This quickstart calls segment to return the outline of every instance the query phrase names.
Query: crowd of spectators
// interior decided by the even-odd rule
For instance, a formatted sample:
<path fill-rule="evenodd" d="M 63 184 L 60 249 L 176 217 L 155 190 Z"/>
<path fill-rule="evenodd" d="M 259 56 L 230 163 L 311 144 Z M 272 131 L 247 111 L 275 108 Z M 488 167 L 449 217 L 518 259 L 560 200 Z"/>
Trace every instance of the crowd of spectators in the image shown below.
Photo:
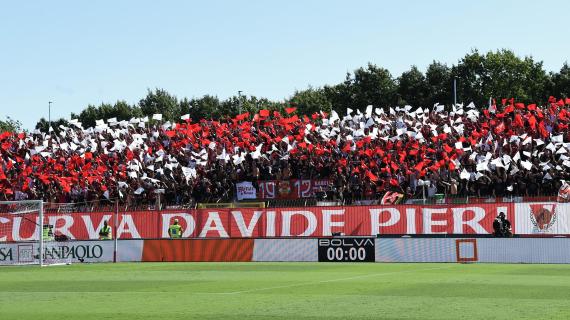
<path fill-rule="evenodd" d="M 162 115 L 119 121 L 115 119 L 100 120 L 95 127 L 85 129 L 77 120 L 71 120 L 69 127 L 61 126 L 49 132 L 0 133 L 0 200 L 42 199 L 54 203 L 97 201 L 110 202 L 118 198 L 127 203 L 153 203 L 159 194 L 166 203 L 181 204 L 191 202 L 223 202 L 235 199 L 235 183 L 242 181 L 305 179 L 330 179 L 328 199 L 348 202 L 361 199 L 379 199 L 387 191 L 398 191 L 410 198 L 436 195 L 489 197 L 555 195 L 562 181 L 570 179 L 570 130 L 570 99 L 558 100 L 551 98 L 545 106 L 528 105 L 508 99 L 481 109 L 473 105 L 435 106 L 428 108 L 397 107 L 384 110 L 370 106 L 361 112 L 348 109 L 346 114 L 320 112 L 310 115 L 297 115 L 295 108 L 287 108 L 281 112 L 262 110 L 255 114 L 246 113 L 217 121 L 204 119 L 196 123 L 184 115 L 178 123 L 162 121 Z"/>

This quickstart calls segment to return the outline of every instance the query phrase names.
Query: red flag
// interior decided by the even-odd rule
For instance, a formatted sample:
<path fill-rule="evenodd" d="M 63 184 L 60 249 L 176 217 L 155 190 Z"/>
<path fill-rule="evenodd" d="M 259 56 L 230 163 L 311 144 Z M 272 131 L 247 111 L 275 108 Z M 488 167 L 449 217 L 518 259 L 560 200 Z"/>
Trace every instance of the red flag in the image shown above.
<path fill-rule="evenodd" d="M 566 105 L 570 105 L 570 98 L 565 98 L 565 103 Z"/>
<path fill-rule="evenodd" d="M 548 131 L 547 131 L 543 120 L 539 124 L 539 132 L 543 138 L 547 138 L 549 135 Z"/>
<path fill-rule="evenodd" d="M 131 150 L 127 150 L 127 159 L 130 161 L 134 159 L 134 154 Z"/>
<path fill-rule="evenodd" d="M 529 104 L 527 107 L 528 110 L 532 111 L 536 111 L 536 104 Z"/>
<path fill-rule="evenodd" d="M 366 173 L 366 174 L 370 179 L 370 180 L 374 182 L 378 181 L 378 177 L 371 172 L 372 171 L 367 170 Z"/>
<path fill-rule="evenodd" d="M 262 117 L 269 117 L 270 112 L 268 111 L 270 110 L 263 109 L 259 111 L 259 115 Z"/>
<path fill-rule="evenodd" d="M 286 108 L 285 110 L 287 114 L 290 114 L 296 111 L 297 108 L 295 107 L 289 107 L 291 108 Z"/>
<path fill-rule="evenodd" d="M 521 115 L 520 114 L 516 114 L 515 117 L 514 122 L 514 126 L 517 127 L 524 127 L 524 123 Z"/>
<path fill-rule="evenodd" d="M 396 163 L 392 162 L 390 164 L 391 168 L 395 171 L 398 170 L 398 167 Z"/>
<path fill-rule="evenodd" d="M 523 103 L 515 103 L 515 107 L 518 109 L 523 109 L 525 108 L 525 104 Z M 530 105 L 529 106 L 530 108 Z"/>
<path fill-rule="evenodd" d="M 537 127 L 536 126 L 537 121 L 535 117 L 531 115 L 528 120 L 530 126 L 533 130 Z"/>
<path fill-rule="evenodd" d="M 249 117 L 250 116 L 249 112 L 245 112 L 247 113 L 243 113 L 236 116 L 235 118 L 237 121 L 241 121 Z"/>
<path fill-rule="evenodd" d="M 499 134 L 500 133 L 504 132 L 505 128 L 504 122 L 501 121 L 500 124 L 495 127 L 495 133 Z"/>
<path fill-rule="evenodd" d="M 418 171 L 422 171 L 424 165 L 424 161 L 422 161 L 418 163 L 414 168 Z"/>

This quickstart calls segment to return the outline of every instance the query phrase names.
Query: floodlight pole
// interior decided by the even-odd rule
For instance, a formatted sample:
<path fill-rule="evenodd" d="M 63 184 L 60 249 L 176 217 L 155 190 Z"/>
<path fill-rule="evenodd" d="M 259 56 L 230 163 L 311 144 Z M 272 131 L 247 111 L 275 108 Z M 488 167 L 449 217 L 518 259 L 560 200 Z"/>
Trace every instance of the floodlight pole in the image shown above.
<path fill-rule="evenodd" d="M 457 103 L 457 77 L 455 76 L 453 80 L 453 84 L 454 100 L 454 107 Z"/>
<path fill-rule="evenodd" d="M 52 101 L 49 101 L 48 104 L 48 134 L 49 132 L 49 128 L 51 128 L 51 107 Z"/>

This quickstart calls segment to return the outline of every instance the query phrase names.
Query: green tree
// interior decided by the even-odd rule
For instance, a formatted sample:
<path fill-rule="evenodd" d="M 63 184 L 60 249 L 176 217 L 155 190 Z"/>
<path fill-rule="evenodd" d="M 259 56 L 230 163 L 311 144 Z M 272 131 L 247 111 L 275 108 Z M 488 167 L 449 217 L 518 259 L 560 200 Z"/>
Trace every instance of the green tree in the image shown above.
<path fill-rule="evenodd" d="M 91 127 L 95 126 L 97 120 L 106 120 L 112 118 L 117 118 L 118 121 L 129 120 L 134 117 L 142 117 L 143 114 L 139 107 L 130 105 L 124 101 L 118 101 L 113 105 L 104 102 L 98 106 L 90 105 L 78 114 L 71 113 L 71 119 L 78 119 L 84 127 Z"/>
<path fill-rule="evenodd" d="M 0 133 L 3 132 L 21 132 L 22 130 L 22 125 L 20 121 L 16 120 L 13 119 L 7 116 L 5 121 L 0 120 Z"/>
<path fill-rule="evenodd" d="M 433 61 L 428 67 L 425 74 L 428 93 L 425 106 L 431 106 L 436 103 L 445 104 L 452 102 L 452 86 L 451 69 L 446 65 L 439 62 Z"/>
<path fill-rule="evenodd" d="M 429 91 L 425 76 L 423 74 L 416 66 L 412 66 L 410 70 L 403 72 L 401 76 L 398 79 L 398 88 L 397 90 L 399 99 L 398 104 L 403 105 L 408 104 L 414 106 L 424 106 L 428 105 L 428 97 Z"/>
<path fill-rule="evenodd" d="M 65 126 L 69 126 L 69 122 L 66 120 L 62 118 L 59 119 L 51 121 L 51 126 L 54 132 L 57 134 L 61 131 L 60 126 L 61 125 Z M 49 132 L 49 125 L 50 125 L 49 121 L 42 117 L 37 123 L 35 127 L 35 129 L 36 129 L 42 132 Z"/>
<path fill-rule="evenodd" d="M 530 102 L 544 101 L 547 97 L 547 92 L 551 85 L 550 77 L 543 68 L 543 63 L 535 61 L 532 57 L 519 58 L 512 51 L 503 49 L 495 52 L 491 51 L 484 55 L 475 50 L 461 59 L 457 66 L 452 67 L 452 75 L 458 78 L 458 101 L 468 102 L 473 101 L 479 106 L 486 105 L 490 97 L 499 98 L 507 98 L 514 97 L 517 101 Z"/>
<path fill-rule="evenodd" d="M 566 98 L 570 97 L 570 67 L 566 61 L 558 73 L 554 73 L 552 76 L 552 87 L 550 95 L 554 96 L 558 98 Z"/>
<path fill-rule="evenodd" d="M 306 114 L 312 114 L 316 112 L 322 111 L 329 112 L 332 108 L 332 103 L 327 97 L 324 90 L 319 88 L 315 89 L 310 86 L 308 89 L 300 91 L 296 91 L 294 95 L 289 99 L 289 103 L 294 106 L 298 108 L 299 113 Z"/>
<path fill-rule="evenodd" d="M 350 73 L 347 73 L 343 82 L 339 84 L 331 86 L 327 85 L 323 87 L 323 92 L 327 99 L 331 104 L 333 109 L 340 114 L 344 114 L 347 108 L 353 108 L 354 106 L 352 87 L 352 77 Z M 301 109 L 300 112 L 304 112 Z"/>
<path fill-rule="evenodd" d="M 220 103 L 219 99 L 215 96 L 206 95 L 200 98 L 190 100 L 191 107 L 189 112 L 193 120 L 197 121 L 201 119 L 208 119 L 217 118 L 222 115 L 220 112 Z"/>
<path fill-rule="evenodd" d="M 366 68 L 360 68 L 354 71 L 354 74 L 350 85 L 353 101 L 353 106 L 361 109 L 371 104 L 377 107 L 385 108 L 397 104 L 397 85 L 392 76 L 388 70 L 369 63 Z"/>
<path fill-rule="evenodd" d="M 181 112 L 178 101 L 176 97 L 170 94 L 164 89 L 156 89 L 153 91 L 149 89 L 146 97 L 140 100 L 138 106 L 142 112 L 143 115 L 150 117 L 154 114 L 163 114 L 163 121 L 180 121 L 179 117 Z"/>

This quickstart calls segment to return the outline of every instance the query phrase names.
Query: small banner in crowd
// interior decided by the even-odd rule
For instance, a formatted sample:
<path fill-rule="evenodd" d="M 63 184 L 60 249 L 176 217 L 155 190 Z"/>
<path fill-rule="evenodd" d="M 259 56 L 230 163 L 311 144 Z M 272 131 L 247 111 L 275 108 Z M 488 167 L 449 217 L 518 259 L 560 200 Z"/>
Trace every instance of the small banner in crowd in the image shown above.
<path fill-rule="evenodd" d="M 252 182 L 246 181 L 242 182 L 240 182 L 236 184 L 236 188 L 237 200 L 240 201 L 246 199 L 256 199 L 257 192 L 255 187 L 253 186 Z"/>
<path fill-rule="evenodd" d="M 558 192 L 558 194 L 557 201 L 560 202 L 567 203 L 565 202 L 570 202 L 570 186 L 567 182 L 563 181 L 563 183 Z"/>
<path fill-rule="evenodd" d="M 404 196 L 403 194 L 396 192 L 389 191 L 385 193 L 381 200 L 381 204 L 396 204 L 400 203 Z"/>

